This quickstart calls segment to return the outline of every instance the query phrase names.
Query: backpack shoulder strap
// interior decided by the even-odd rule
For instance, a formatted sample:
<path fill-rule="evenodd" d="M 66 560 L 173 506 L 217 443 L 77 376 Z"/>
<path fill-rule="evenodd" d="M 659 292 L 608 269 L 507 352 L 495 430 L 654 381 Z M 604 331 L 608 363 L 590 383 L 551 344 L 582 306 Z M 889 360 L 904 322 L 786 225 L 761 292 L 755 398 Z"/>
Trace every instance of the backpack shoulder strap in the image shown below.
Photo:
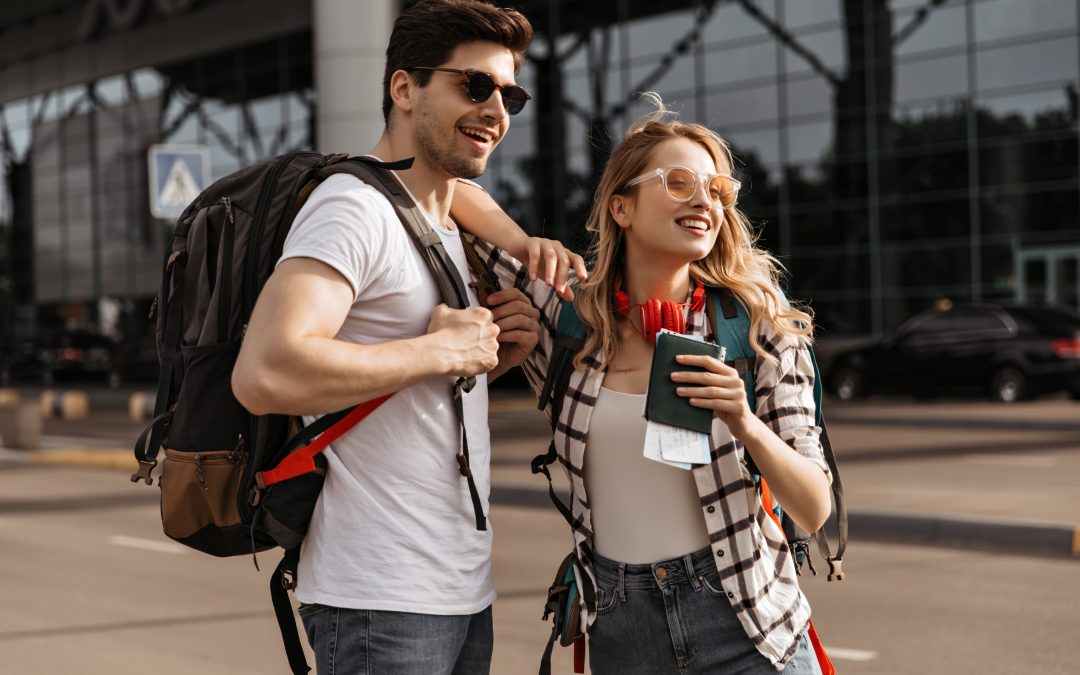
<path fill-rule="evenodd" d="M 319 171 L 318 179 L 322 180 L 331 175 L 342 173 L 351 175 L 378 190 L 390 203 L 433 274 L 442 296 L 448 306 L 455 309 L 461 309 L 469 306 L 465 285 L 442 243 L 440 236 L 431 227 L 419 208 L 390 171 L 410 169 L 412 162 L 411 158 L 388 163 L 365 157 L 353 157 L 342 161 L 328 165 Z"/>
<path fill-rule="evenodd" d="M 408 193 L 390 171 L 410 169 L 413 162 L 412 158 L 386 163 L 367 157 L 353 157 L 326 166 L 320 170 L 317 179 L 322 180 L 331 175 L 343 173 L 353 176 L 378 190 L 390 203 L 431 271 L 446 304 L 453 309 L 462 309 L 470 306 L 466 288 L 456 267 L 443 245 L 439 234 L 432 229 L 427 220 Z M 458 378 L 453 388 L 453 398 L 460 429 L 461 451 L 457 458 L 461 475 L 466 478 L 475 516 L 477 530 L 487 530 L 486 518 L 470 465 L 467 435 L 464 423 L 463 395 L 475 387 L 475 377 Z"/>
<path fill-rule="evenodd" d="M 547 373 L 539 397 L 539 409 L 543 410 L 551 403 L 550 417 L 552 428 L 552 437 L 547 452 L 534 457 L 531 463 L 531 470 L 533 474 L 543 473 L 549 484 L 549 495 L 556 507 L 573 530 L 575 522 L 571 508 L 562 501 L 555 493 L 550 472 L 548 467 L 558 459 L 554 438 L 567 388 L 574 369 L 573 362 L 574 358 L 584 346 L 585 328 L 572 301 L 562 300 L 557 321 L 555 339 Z"/>
<path fill-rule="evenodd" d="M 757 356 L 750 344 L 750 317 L 745 307 L 730 289 L 710 287 L 707 290 L 706 314 L 713 331 L 714 341 L 725 348 L 725 362 L 736 370 L 743 379 L 748 403 L 752 411 L 756 410 L 756 400 L 754 375 Z"/>

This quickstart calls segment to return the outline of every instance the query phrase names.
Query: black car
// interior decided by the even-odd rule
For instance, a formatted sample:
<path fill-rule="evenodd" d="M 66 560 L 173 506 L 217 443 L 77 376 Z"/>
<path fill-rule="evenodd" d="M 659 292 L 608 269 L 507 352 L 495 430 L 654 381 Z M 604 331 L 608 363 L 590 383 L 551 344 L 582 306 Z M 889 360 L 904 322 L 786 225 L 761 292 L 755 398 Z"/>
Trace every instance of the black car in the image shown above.
<path fill-rule="evenodd" d="M 982 391 L 996 401 L 1008 403 L 1047 393 L 1065 391 L 1080 400 L 1080 314 L 1061 307 L 1002 304 L 972 304 L 925 311 L 909 319 L 894 332 L 877 342 L 839 352 L 832 360 L 825 376 L 827 388 L 843 401 L 878 393 L 910 394 L 921 397 L 932 397 L 940 394 Z"/>
<path fill-rule="evenodd" d="M 104 335 L 89 330 L 72 330 L 63 332 L 44 342 L 37 354 L 41 369 L 41 380 L 47 386 L 51 386 L 59 378 L 104 378 L 112 388 L 120 386 L 120 376 L 118 370 L 119 345 L 114 340 Z"/>

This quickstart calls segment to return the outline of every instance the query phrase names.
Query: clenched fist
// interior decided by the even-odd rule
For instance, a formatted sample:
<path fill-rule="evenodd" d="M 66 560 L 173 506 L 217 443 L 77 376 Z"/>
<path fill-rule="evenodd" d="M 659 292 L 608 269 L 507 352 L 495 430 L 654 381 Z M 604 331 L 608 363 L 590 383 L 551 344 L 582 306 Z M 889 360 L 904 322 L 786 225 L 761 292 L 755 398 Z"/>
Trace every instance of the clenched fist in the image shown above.
<path fill-rule="evenodd" d="M 444 303 L 434 307 L 426 334 L 435 338 L 433 349 L 446 374 L 458 377 L 467 377 L 489 372 L 498 365 L 499 337 L 500 328 L 494 321 L 491 310 L 479 307 L 471 307 L 459 310 L 451 309 Z"/>

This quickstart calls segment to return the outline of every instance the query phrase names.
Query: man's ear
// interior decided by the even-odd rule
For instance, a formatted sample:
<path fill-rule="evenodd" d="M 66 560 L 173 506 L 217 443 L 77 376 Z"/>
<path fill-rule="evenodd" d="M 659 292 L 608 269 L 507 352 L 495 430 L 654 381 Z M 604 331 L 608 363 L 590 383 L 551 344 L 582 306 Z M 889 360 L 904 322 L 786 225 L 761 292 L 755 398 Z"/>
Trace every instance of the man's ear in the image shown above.
<path fill-rule="evenodd" d="M 405 112 L 411 112 L 415 104 L 416 94 L 418 88 L 416 83 L 406 71 L 402 70 L 397 70 L 392 74 L 389 89 L 391 98 L 395 106 Z"/>
<path fill-rule="evenodd" d="M 633 210 L 633 204 L 631 200 L 622 195 L 615 195 L 610 198 L 608 208 L 611 216 L 619 226 L 625 229 L 629 227 Z"/>

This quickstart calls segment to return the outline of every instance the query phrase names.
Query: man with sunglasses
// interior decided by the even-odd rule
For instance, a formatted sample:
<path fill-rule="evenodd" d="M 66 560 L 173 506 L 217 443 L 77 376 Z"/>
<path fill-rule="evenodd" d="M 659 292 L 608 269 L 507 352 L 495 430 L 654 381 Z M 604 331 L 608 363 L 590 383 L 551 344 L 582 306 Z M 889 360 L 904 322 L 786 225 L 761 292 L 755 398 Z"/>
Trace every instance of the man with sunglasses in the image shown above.
<path fill-rule="evenodd" d="M 472 674 L 489 672 L 492 643 L 491 606 L 495 596 L 490 564 L 491 530 L 482 530 L 458 463 L 464 434 L 482 512 L 487 514 L 490 486 L 486 380 L 522 362 L 538 341 L 538 312 L 521 292 L 513 288 L 491 294 L 482 308 L 470 289 L 470 308 L 452 311 L 442 304 L 435 282 L 388 202 L 373 189 L 348 176 L 333 176 L 316 188 L 298 214 L 278 266 L 259 297 L 234 374 L 234 392 L 252 412 L 317 415 L 394 393 L 392 397 L 325 451 L 330 468 L 302 550 L 295 593 L 319 673 Z M 422 0 L 398 17 L 388 46 L 383 93 L 384 132 L 371 154 L 385 162 L 414 158 L 413 166 L 396 174 L 428 219 L 464 279 L 469 278 L 464 249 L 448 210 L 459 180 L 476 178 L 530 96 L 514 80 L 533 32 L 524 15 L 476 0 Z M 583 262 L 554 242 L 531 238 L 502 222 L 483 231 L 480 222 L 470 230 L 505 249 L 566 294 L 567 267 L 583 268 Z M 456 379 L 475 376 L 477 386 L 461 397 L 463 423 L 459 424 L 451 388 Z"/>

